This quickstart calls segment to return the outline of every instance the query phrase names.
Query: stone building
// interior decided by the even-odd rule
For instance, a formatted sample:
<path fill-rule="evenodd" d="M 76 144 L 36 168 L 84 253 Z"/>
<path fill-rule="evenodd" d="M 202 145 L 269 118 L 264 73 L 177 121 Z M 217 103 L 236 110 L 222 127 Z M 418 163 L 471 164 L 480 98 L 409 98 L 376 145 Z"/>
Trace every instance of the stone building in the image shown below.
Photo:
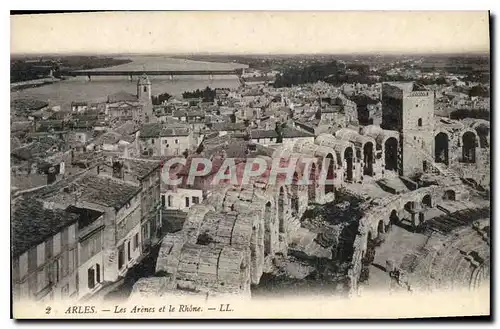
<path fill-rule="evenodd" d="M 39 261 L 35 267 L 29 265 L 29 271 L 36 270 L 40 272 L 29 285 L 29 292 L 25 292 L 20 295 L 31 300 L 45 298 L 81 300 L 91 296 L 98 298 L 116 287 L 116 282 L 127 274 L 128 270 L 135 265 L 143 253 L 141 230 L 141 186 L 110 177 L 96 176 L 90 170 L 41 188 L 22 192 L 14 197 L 13 209 L 25 215 L 23 199 L 38 209 L 41 215 L 29 215 L 28 218 L 42 218 L 49 215 L 48 220 L 36 221 L 40 227 L 26 245 L 25 235 L 30 229 L 19 230 L 14 236 L 14 243 L 20 243 L 27 247 L 16 253 L 16 257 L 21 256 L 20 261 L 24 267 L 24 252 L 36 246 Z M 28 274 L 23 268 L 20 276 L 14 278 L 14 282 L 22 285 Z M 20 217 L 20 225 L 24 221 Z M 17 266 L 14 261 L 13 270 Z"/>
<path fill-rule="evenodd" d="M 49 302 L 54 299 L 66 299 L 78 295 L 77 270 L 78 265 L 77 260 L 78 226 L 78 215 L 62 209 L 54 209 L 49 205 L 31 198 L 23 198 L 14 204 L 12 223 L 13 228 L 12 237 L 12 277 L 13 299 L 17 301 L 26 299 Z"/>
<path fill-rule="evenodd" d="M 139 150 L 141 154 L 147 154 L 155 156 L 181 156 L 186 150 L 189 151 L 196 147 L 197 145 L 191 129 L 185 125 L 173 125 L 158 123 L 154 123 L 150 124 L 147 124 L 142 127 L 139 134 L 140 150 Z"/>
<path fill-rule="evenodd" d="M 153 112 L 153 108 L 151 96 L 151 83 L 149 79 L 146 75 L 139 77 L 137 84 L 137 94 L 135 95 L 129 93 L 123 92 L 116 93 L 112 95 L 109 95 L 106 104 L 106 114 L 109 120 L 115 120 L 117 119 L 123 121 L 133 120 L 138 122 L 147 123 L 151 123 L 156 122 L 156 117 Z"/>

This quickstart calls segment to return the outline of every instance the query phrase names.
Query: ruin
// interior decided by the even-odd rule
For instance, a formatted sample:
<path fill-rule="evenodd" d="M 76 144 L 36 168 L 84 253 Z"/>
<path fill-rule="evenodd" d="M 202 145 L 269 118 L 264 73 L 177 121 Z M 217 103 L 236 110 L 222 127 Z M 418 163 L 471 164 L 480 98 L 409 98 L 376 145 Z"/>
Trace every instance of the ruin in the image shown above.
<path fill-rule="evenodd" d="M 191 207 L 181 231 L 166 236 L 163 240 L 157 260 L 155 277 L 141 279 L 135 284 L 132 295 L 144 295 L 150 293 L 165 295 L 183 293 L 208 295 L 237 294 L 250 296 L 252 286 L 258 285 L 263 274 L 272 272 L 275 260 L 287 256 L 291 242 L 306 229 L 301 227 L 301 218 L 309 206 L 334 202 L 340 189 L 345 189 L 351 194 L 358 194 L 362 201 L 363 216 L 359 219 L 356 232 L 352 242 L 352 255 L 347 276 L 349 290 L 355 294 L 362 278 L 364 264 L 369 264 L 375 238 L 381 241 L 396 223 L 405 222 L 412 228 L 422 227 L 429 219 L 433 210 L 446 208 L 447 201 L 461 202 L 464 207 L 474 208 L 474 204 L 468 202 L 471 189 L 462 179 L 471 179 L 489 190 L 489 125 L 481 120 L 459 121 L 434 118 L 433 93 L 414 89 L 413 85 L 384 84 L 383 100 L 384 108 L 382 125 L 344 128 L 317 136 L 314 142 L 301 140 L 285 145 L 267 147 L 272 157 L 256 154 L 270 164 L 276 158 L 283 159 L 313 157 L 318 160 L 308 168 L 297 166 L 291 184 L 281 183 L 271 185 L 257 177 L 252 179 L 249 184 L 222 184 L 206 192 L 208 196 L 202 203 Z M 309 175 L 313 182 L 307 186 L 296 184 L 302 175 Z M 363 190 L 365 186 L 378 186 L 380 196 Z M 318 174 L 323 171 L 334 184 L 325 184 Z M 321 254 L 333 258 L 332 251 Z M 250 148 L 249 143 L 238 146 Z M 485 274 L 482 269 L 478 276 Z"/>

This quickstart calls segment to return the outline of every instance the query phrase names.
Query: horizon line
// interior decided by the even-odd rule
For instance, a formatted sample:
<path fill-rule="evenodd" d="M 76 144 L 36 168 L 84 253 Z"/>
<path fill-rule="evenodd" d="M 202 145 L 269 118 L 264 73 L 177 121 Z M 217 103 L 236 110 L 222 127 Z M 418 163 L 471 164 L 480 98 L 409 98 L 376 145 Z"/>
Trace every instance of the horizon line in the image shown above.
<path fill-rule="evenodd" d="M 254 52 L 242 53 L 220 52 L 212 52 L 208 51 L 204 52 L 171 52 L 132 52 L 128 53 L 118 52 L 93 52 L 89 51 L 79 52 L 64 52 L 46 53 L 28 52 L 10 53 L 10 56 L 83 56 L 118 56 L 122 57 L 127 56 L 135 56 L 139 55 L 146 56 L 191 56 L 196 55 L 219 56 L 292 56 L 346 56 L 359 55 L 368 56 L 393 55 L 427 56 L 432 55 L 491 55 L 491 49 L 487 50 L 453 51 L 431 51 L 423 52 L 391 51 L 369 52 L 348 52 L 344 53 L 328 52 L 306 53 L 285 53 L 260 53 Z"/>

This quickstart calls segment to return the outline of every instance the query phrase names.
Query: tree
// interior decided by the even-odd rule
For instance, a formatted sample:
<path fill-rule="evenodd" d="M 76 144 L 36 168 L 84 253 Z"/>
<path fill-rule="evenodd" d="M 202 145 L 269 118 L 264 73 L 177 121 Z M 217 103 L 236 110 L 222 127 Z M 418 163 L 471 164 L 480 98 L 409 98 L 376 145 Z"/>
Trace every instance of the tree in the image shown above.
<path fill-rule="evenodd" d="M 153 105 L 161 105 L 164 101 L 168 101 L 172 96 L 170 94 L 166 93 L 162 93 L 157 96 L 151 96 Z"/>
<path fill-rule="evenodd" d="M 284 124 L 278 123 L 276 123 L 276 127 L 275 130 L 278 135 L 277 139 L 277 143 L 282 143 L 283 141 L 283 132 Z"/>

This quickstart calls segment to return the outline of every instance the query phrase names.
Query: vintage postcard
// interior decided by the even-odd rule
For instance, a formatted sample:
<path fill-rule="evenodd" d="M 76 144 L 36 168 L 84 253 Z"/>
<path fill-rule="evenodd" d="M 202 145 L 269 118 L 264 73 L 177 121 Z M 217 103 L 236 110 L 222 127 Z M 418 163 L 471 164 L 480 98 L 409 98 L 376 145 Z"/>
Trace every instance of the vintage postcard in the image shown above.
<path fill-rule="evenodd" d="M 53 14 L 11 14 L 10 132 L 12 317 L 16 319 L 53 319 L 324 318 L 411 318 L 490 315 L 491 210 L 490 197 L 490 18 L 488 12 L 333 12 L 158 11 L 154 12 L 97 12 Z"/>

